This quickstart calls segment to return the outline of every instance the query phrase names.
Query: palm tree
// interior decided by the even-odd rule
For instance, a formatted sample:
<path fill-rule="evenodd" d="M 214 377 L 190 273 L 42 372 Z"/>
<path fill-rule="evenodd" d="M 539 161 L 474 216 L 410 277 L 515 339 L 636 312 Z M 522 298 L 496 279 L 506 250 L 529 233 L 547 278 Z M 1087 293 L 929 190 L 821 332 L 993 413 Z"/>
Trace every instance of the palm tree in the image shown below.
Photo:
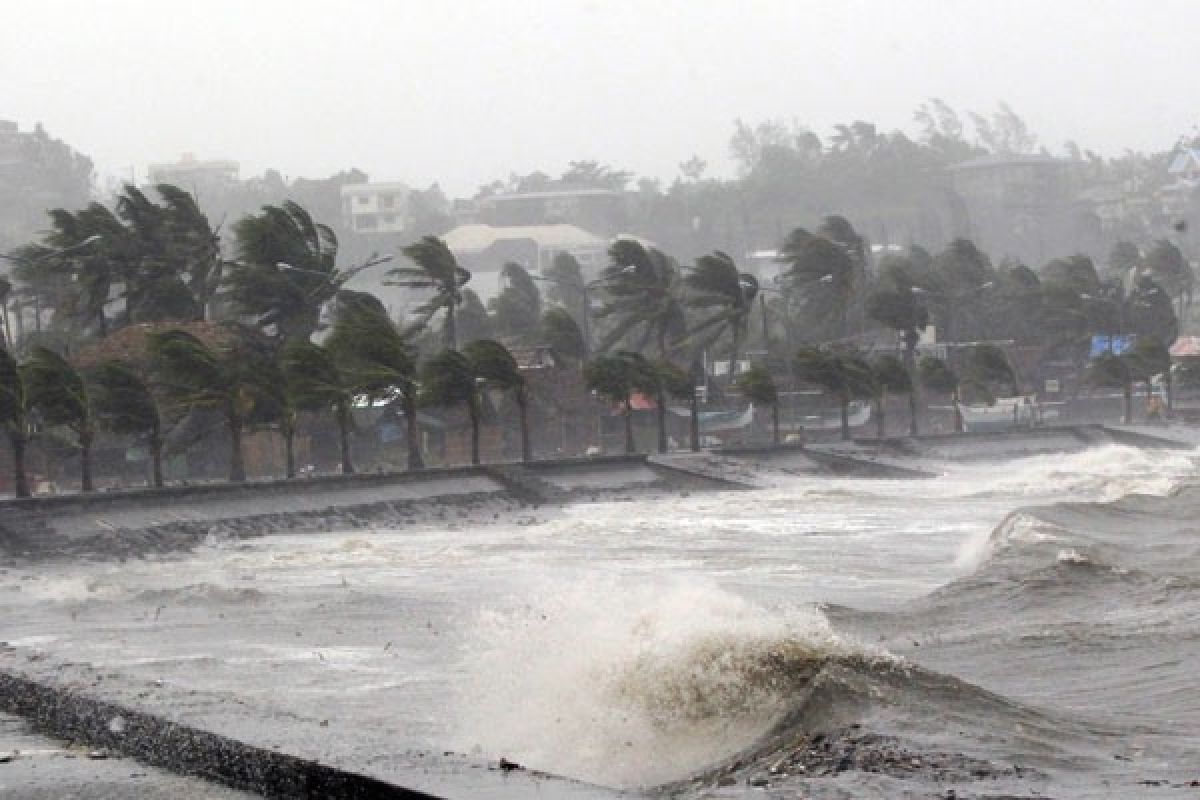
<path fill-rule="evenodd" d="M 732 258 L 720 250 L 708 255 L 700 257 L 683 281 L 691 292 L 686 302 L 689 307 L 705 310 L 709 315 L 692 325 L 689 336 L 697 346 L 709 346 L 727 331 L 731 341 L 730 372 L 729 381 L 734 381 L 742 342 L 747 330 L 754 301 L 758 293 L 758 281 L 752 274 L 739 272 Z"/>
<path fill-rule="evenodd" d="M 352 462 L 349 437 L 352 420 L 354 388 L 340 369 L 334 354 L 326 348 L 310 342 L 292 342 L 283 354 L 283 370 L 289 393 L 297 410 L 318 411 L 333 410 L 338 428 L 342 474 L 353 474 L 355 470 Z"/>
<path fill-rule="evenodd" d="M 911 261 L 906 258 L 889 261 L 881 270 L 881 277 L 876 289 L 868 298 L 866 308 L 869 316 L 899 333 L 904 346 L 904 367 L 909 376 L 909 435 L 918 436 L 918 401 L 915 389 L 916 359 L 915 355 L 921 332 L 928 326 L 929 312 L 923 302 L 919 301 L 915 291 L 914 276 L 915 269 Z"/>
<path fill-rule="evenodd" d="M 242 441 L 243 428 L 263 393 L 263 383 L 271 375 L 269 354 L 260 342 L 255 341 L 251 333 L 240 330 L 228 346 L 210 346 L 186 331 L 173 330 L 150 335 L 150 350 L 154 364 L 153 374 L 165 397 L 182 409 L 210 410 L 222 415 L 230 437 L 230 482 L 243 482 L 246 478 Z"/>
<path fill-rule="evenodd" d="M 628 353 L 624 356 L 629 360 L 633 386 L 636 391 L 654 397 L 656 406 L 657 444 L 658 452 L 665 453 L 668 449 L 668 439 L 666 429 L 667 399 L 671 397 L 685 399 L 694 391 L 691 380 L 687 373 L 671 362 L 664 360 L 647 360 L 639 354 Z"/>
<path fill-rule="evenodd" d="M 462 352 L 469 362 L 476 379 L 476 385 L 482 388 L 492 387 L 507 391 L 512 391 L 519 411 L 522 462 L 532 461 L 532 453 L 528 417 L 529 396 L 526 381 L 520 372 L 515 358 L 503 345 L 493 340 L 477 340 L 466 345 Z"/>
<path fill-rule="evenodd" d="M 628 341 L 634 351 L 643 352 L 652 340 L 656 343 L 659 358 L 668 358 L 672 346 L 685 332 L 686 324 L 683 305 L 679 297 L 679 268 L 673 259 L 655 248 L 646 248 L 636 240 L 618 238 L 609 249 L 610 265 L 604 270 L 600 285 L 608 299 L 596 314 L 598 318 L 613 318 L 612 327 L 602 339 L 598 349 L 604 352 L 622 340 Z"/>
<path fill-rule="evenodd" d="M 81 492 L 94 491 L 92 472 L 92 448 L 96 432 L 96 416 L 89 389 L 82 375 L 60 355 L 43 347 L 36 347 L 22 369 L 24 381 L 30 405 L 46 425 L 66 427 L 73 433 L 81 452 Z"/>
<path fill-rule="evenodd" d="M 778 401 L 778 391 L 770 371 L 761 365 L 755 364 L 748 370 L 738 377 L 735 386 L 750 402 L 760 406 L 770 406 L 772 413 L 772 444 L 778 446 L 780 442 L 780 431 Z"/>
<path fill-rule="evenodd" d="M 164 485 L 162 463 L 163 447 L 162 420 L 158 405 L 147 381 L 130 365 L 122 361 L 110 360 L 101 363 L 92 369 L 89 376 L 92 389 L 92 399 L 96 415 L 103 426 L 116 434 L 144 437 L 151 457 L 152 483 L 156 488 Z"/>
<path fill-rule="evenodd" d="M 958 407 L 960 378 L 943 360 L 930 356 L 924 356 L 918 364 L 918 378 L 922 387 L 931 391 L 949 396 L 954 408 L 955 432 L 963 432 L 963 421 L 961 412 Z"/>
<path fill-rule="evenodd" d="M 7 349 L 0 349 L 0 422 L 9 440 L 13 455 L 15 496 L 21 498 L 31 496 L 25 466 L 25 455 L 30 435 L 30 405 L 23 374 L 11 352 Z"/>
<path fill-rule="evenodd" d="M 557 356 L 574 361 L 579 361 L 585 358 L 587 354 L 586 344 L 581 329 L 569 312 L 559 307 L 553 307 L 543 313 L 541 321 L 539 339 L 552 349 Z"/>
<path fill-rule="evenodd" d="M 966 367 L 966 372 L 972 380 L 988 387 L 994 384 L 1003 384 L 1011 396 L 1015 397 L 1020 394 L 1019 382 L 1015 372 L 1003 350 L 994 345 L 982 344 L 971 348 Z"/>
<path fill-rule="evenodd" d="M 1118 355 L 1106 352 L 1094 359 L 1088 370 L 1088 380 L 1092 385 L 1109 388 L 1120 388 L 1123 394 L 1124 424 L 1133 424 L 1133 387 L 1135 382 L 1149 379 L 1160 373 L 1170 373 L 1170 354 L 1166 347 L 1152 339 L 1140 339 L 1131 351 Z"/>
<path fill-rule="evenodd" d="M 481 399 L 478 391 L 475 371 L 466 356 L 455 350 L 445 350 L 426 361 L 421 370 L 420 387 L 420 401 L 422 405 L 445 407 L 465 405 L 471 426 L 471 460 L 473 465 L 480 464 L 479 439 L 481 408 Z"/>
<path fill-rule="evenodd" d="M 625 433 L 625 452 L 630 455 L 636 451 L 632 426 L 632 408 L 631 395 L 637 387 L 640 365 L 646 361 L 640 354 L 624 351 L 613 354 L 600 355 L 586 364 L 584 375 L 587 385 L 611 403 L 622 407 Z"/>
<path fill-rule="evenodd" d="M 440 310 L 446 310 L 445 345 L 451 351 L 457 350 L 458 340 L 455 318 L 456 308 L 464 301 L 462 289 L 471 278 L 471 273 L 459 265 L 455 257 L 443 240 L 433 236 L 427 236 L 403 248 L 403 254 L 416 264 L 412 267 L 399 267 L 389 270 L 387 274 L 393 278 L 388 285 L 432 291 L 434 295 L 417 309 L 424 317 L 425 322 Z"/>
<path fill-rule="evenodd" d="M 877 433 L 879 440 L 886 437 L 886 396 L 888 392 L 913 394 L 912 372 L 895 356 L 885 355 L 875 360 L 871 365 L 871 374 L 874 391 L 874 400 L 876 415 Z M 916 426 L 910 423 L 910 431 Z"/>
<path fill-rule="evenodd" d="M 336 358 L 340 368 L 358 392 L 377 398 L 383 398 L 398 394 L 406 422 L 407 464 L 409 470 L 423 469 L 417 420 L 418 391 L 415 358 L 411 347 L 392 321 L 377 298 L 366 293 L 344 292 L 339 297 L 335 323 L 325 346 Z"/>
<path fill-rule="evenodd" d="M 815 235 L 801 228 L 796 228 L 788 235 L 780 249 L 779 261 L 786 268 L 783 277 L 790 292 L 802 295 L 824 318 L 836 324 L 837 336 L 844 337 L 849 334 L 849 312 L 860 282 L 859 267 L 845 246 L 820 235 Z"/>
<path fill-rule="evenodd" d="M 226 280 L 233 305 L 241 314 L 252 317 L 260 328 L 272 330 L 283 341 L 307 341 L 319 326 L 321 310 L 352 274 L 377 262 L 373 259 L 353 270 L 339 270 L 336 265 L 338 242 L 331 228 L 314 222 L 307 211 L 291 200 L 280 206 L 264 206 L 259 214 L 245 216 L 234 225 L 238 260 L 230 263 Z"/>
<path fill-rule="evenodd" d="M 800 380 L 815 384 L 834 394 L 839 403 L 841 419 L 841 439 L 850 440 L 849 415 L 849 404 L 853 399 L 871 397 L 870 366 L 856 353 L 820 349 L 813 347 L 805 347 L 798 352 L 793 361 L 793 369 Z"/>
<path fill-rule="evenodd" d="M 531 339 L 535 337 L 542 310 L 542 297 L 537 284 L 520 264 L 509 262 L 501 268 L 501 282 L 504 288 L 489 304 L 497 333 L 507 339 L 525 344 L 532 344 Z"/>

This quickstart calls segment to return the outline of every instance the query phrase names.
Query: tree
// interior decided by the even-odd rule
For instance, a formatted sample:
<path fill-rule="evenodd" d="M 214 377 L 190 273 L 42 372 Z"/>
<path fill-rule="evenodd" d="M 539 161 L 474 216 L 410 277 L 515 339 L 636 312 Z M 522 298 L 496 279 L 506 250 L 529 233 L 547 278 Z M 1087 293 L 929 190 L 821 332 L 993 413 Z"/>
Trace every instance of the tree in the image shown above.
<path fill-rule="evenodd" d="M 785 266 L 784 278 L 791 292 L 797 294 L 827 320 L 835 321 L 838 338 L 848 335 L 849 311 L 859 284 L 859 271 L 854 259 L 844 246 L 823 236 L 815 235 L 801 228 L 796 228 L 788 235 L 780 249 L 779 261 Z"/>
<path fill-rule="evenodd" d="M 918 378 L 922 387 L 933 392 L 949 396 L 954 408 L 955 432 L 963 432 L 963 420 L 958 405 L 960 380 L 957 374 L 942 360 L 932 356 L 924 356 L 918 364 Z"/>
<path fill-rule="evenodd" d="M 613 405 L 621 406 L 624 421 L 625 437 L 625 453 L 630 454 L 634 453 L 636 448 L 633 435 L 632 422 L 632 401 L 631 396 L 638 383 L 638 372 L 644 369 L 645 359 L 639 354 L 626 351 L 620 351 L 614 354 L 607 354 L 596 357 L 585 365 L 584 377 L 588 387 L 606 399 Z"/>
<path fill-rule="evenodd" d="M 263 391 L 263 380 L 270 377 L 270 353 L 264 345 L 249 331 L 236 331 L 228 344 L 210 346 L 186 331 L 173 330 L 149 335 L 155 382 L 169 401 L 183 410 L 204 410 L 219 413 L 224 420 L 230 439 L 230 482 L 243 482 L 246 478 L 242 441 L 243 429 Z"/>
<path fill-rule="evenodd" d="M 150 455 L 153 487 L 164 486 L 162 463 L 163 447 L 163 425 L 159 407 L 149 384 L 137 370 L 123 361 L 109 360 L 99 364 L 90 371 L 91 395 L 96 415 L 101 425 L 116 434 L 144 438 Z"/>
<path fill-rule="evenodd" d="M 556 307 L 545 311 L 542 316 L 539 337 L 546 344 L 560 357 L 577 361 L 587 358 L 587 349 L 582 332 L 574 319 L 565 309 Z"/>
<path fill-rule="evenodd" d="M 1109 353 L 1103 353 L 1092 361 L 1088 370 L 1088 382 L 1094 386 L 1108 388 L 1121 388 L 1123 395 L 1123 424 L 1131 424 L 1133 419 L 1132 402 L 1133 385 L 1135 378 L 1132 361 L 1122 356 Z"/>
<path fill-rule="evenodd" d="M 470 362 L 464 354 L 454 350 L 445 350 L 426 361 L 421 369 L 420 386 L 420 401 L 422 405 L 444 407 L 465 405 L 471 426 L 471 458 L 473 466 L 480 464 L 479 439 L 481 404 L 474 371 Z"/>
<path fill-rule="evenodd" d="M 1185 302 L 1190 303 L 1195 277 L 1193 271 L 1180 251 L 1175 245 L 1162 238 L 1154 244 L 1145 256 L 1145 264 L 1156 282 L 1178 301 L 1178 315 L 1183 316 Z"/>
<path fill-rule="evenodd" d="M 780 442 L 780 432 L 777 388 L 769 371 L 761 365 L 755 364 L 748 370 L 738 377 L 735 386 L 749 401 L 759 406 L 770 406 L 772 413 L 772 444 L 778 446 Z"/>
<path fill-rule="evenodd" d="M 30 490 L 25 465 L 25 455 L 30 435 L 30 404 L 23 374 L 10 350 L 0 348 L 0 424 L 8 438 L 12 450 L 14 470 L 14 495 L 19 498 L 30 497 Z"/>
<path fill-rule="evenodd" d="M 502 291 L 489 303 L 497 331 L 500 335 L 521 343 L 529 344 L 537 329 L 542 307 L 541 294 L 536 283 L 525 269 L 518 264 L 510 262 L 505 264 L 501 270 Z"/>
<path fill-rule="evenodd" d="M 386 273 L 393 278 L 387 284 L 407 288 L 432 291 L 432 296 L 417 309 L 426 322 L 440 310 L 445 310 L 445 346 L 452 351 L 458 348 L 458 337 L 455 322 L 456 308 L 463 303 L 463 288 L 471 278 L 471 273 L 459 265 L 455 257 L 443 240 L 433 236 L 424 236 L 419 240 L 403 248 L 404 255 L 414 262 L 415 266 L 393 268 Z"/>
<path fill-rule="evenodd" d="M 283 370 L 289 392 L 297 409 L 311 411 L 332 410 L 338 427 L 342 474 L 353 474 L 355 470 L 352 462 L 349 435 L 353 423 L 352 415 L 354 388 L 341 370 L 334 354 L 323 346 L 307 342 L 292 342 L 284 352 Z"/>
<path fill-rule="evenodd" d="M 717 252 L 698 258 L 693 269 L 686 275 L 684 282 L 690 292 L 686 302 L 689 307 L 699 309 L 708 314 L 692 326 L 688 334 L 694 347 L 709 346 L 727 332 L 730 339 L 730 381 L 734 381 L 741 343 L 747 332 L 750 317 L 758 291 L 758 280 L 748 273 L 739 272 L 733 258 L 722 252 Z"/>
<path fill-rule="evenodd" d="M 853 399 L 871 397 L 872 389 L 869 365 L 856 353 L 805 347 L 798 352 L 793 361 L 793 370 L 800 380 L 820 386 L 834 395 L 839 404 L 841 417 L 841 439 L 847 440 L 851 439 L 849 424 L 849 404 Z"/>
<path fill-rule="evenodd" d="M 668 451 L 668 439 L 666 427 L 667 404 L 668 396 L 682 399 L 690 397 L 695 390 L 687 373 L 671 362 L 663 360 L 654 361 L 646 359 L 639 354 L 626 353 L 634 390 L 655 399 L 656 410 L 657 448 L 661 454 Z"/>
<path fill-rule="evenodd" d="M 43 347 L 37 347 L 22 367 L 22 375 L 30 406 L 37 412 L 43 423 L 50 426 L 63 426 L 73 433 L 81 454 L 81 492 L 94 491 L 92 472 L 92 452 L 96 431 L 96 416 L 89 389 L 82 375 L 60 355 Z"/>
<path fill-rule="evenodd" d="M 519 412 L 522 462 L 532 461 L 532 452 L 528 416 L 529 399 L 527 385 L 514 357 L 503 345 L 493 340 L 478 340 L 465 345 L 462 352 L 469 362 L 479 388 L 494 388 L 512 392 Z"/>
<path fill-rule="evenodd" d="M 871 384 L 874 391 L 873 399 L 875 404 L 877 432 L 878 438 L 883 439 L 886 435 L 886 397 L 888 393 L 906 393 L 911 397 L 914 391 L 913 386 L 912 373 L 908 367 L 894 356 L 886 355 L 878 358 L 870 365 Z M 910 421 L 910 431 L 917 427 Z M 916 412 L 910 403 L 910 413 Z"/>
<path fill-rule="evenodd" d="M 406 424 L 407 465 L 410 470 L 423 469 L 417 420 L 418 390 L 416 378 L 416 363 L 412 348 L 390 319 L 381 303 L 369 294 L 345 292 L 339 296 L 335 323 L 325 346 L 335 357 L 340 368 L 357 391 L 379 399 L 398 394 Z"/>
<path fill-rule="evenodd" d="M 919 434 L 917 394 L 914 388 L 916 368 L 916 347 L 920 339 L 920 332 L 927 327 L 929 320 L 928 310 L 915 291 L 914 274 L 916 270 L 911 259 L 893 259 L 883 265 L 880 279 L 874 292 L 868 297 L 866 308 L 869 316 L 897 332 L 904 346 L 904 367 L 909 377 L 909 434 L 915 436 Z"/>
<path fill-rule="evenodd" d="M 970 379 L 981 384 L 991 390 L 991 385 L 1002 384 L 1012 397 L 1020 395 L 1019 382 L 1016 373 L 1003 350 L 994 345 L 982 344 L 971 348 L 965 371 Z"/>
<path fill-rule="evenodd" d="M 630 239 L 617 239 L 609 249 L 610 264 L 603 272 L 601 286 L 607 297 L 597 316 L 612 319 L 612 327 L 600 342 L 599 350 L 605 351 L 625 339 L 634 351 L 643 352 L 651 341 L 655 342 L 657 355 L 661 358 L 667 358 L 673 345 L 684 333 L 686 324 L 683 306 L 679 298 L 679 270 L 675 260 L 655 248 L 645 248 L 640 242 Z"/>
<path fill-rule="evenodd" d="M 227 279 L 231 300 L 241 314 L 253 317 L 260 328 L 273 331 L 284 342 L 307 341 L 319 327 L 321 310 L 353 272 L 339 270 L 336 265 L 338 240 L 330 227 L 315 222 L 307 211 L 294 202 L 288 201 L 281 206 L 264 206 L 260 213 L 242 218 L 234 226 L 238 261 L 231 263 Z"/>
<path fill-rule="evenodd" d="M 1141 254 L 1137 246 L 1128 241 L 1120 240 L 1115 242 L 1109 254 L 1107 263 L 1108 271 L 1112 277 L 1123 279 L 1131 269 L 1137 266 L 1141 261 Z"/>

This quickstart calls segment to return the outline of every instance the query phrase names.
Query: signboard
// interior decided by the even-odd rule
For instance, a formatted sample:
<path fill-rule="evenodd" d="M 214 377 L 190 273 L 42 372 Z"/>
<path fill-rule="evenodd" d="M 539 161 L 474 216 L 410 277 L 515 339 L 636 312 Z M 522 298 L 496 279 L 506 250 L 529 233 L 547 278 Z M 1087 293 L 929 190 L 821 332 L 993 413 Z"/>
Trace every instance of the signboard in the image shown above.
<path fill-rule="evenodd" d="M 1116 355 L 1120 355 L 1132 349 L 1135 338 L 1133 334 L 1100 334 L 1092 336 L 1089 357 L 1094 358 L 1109 353 Z"/>

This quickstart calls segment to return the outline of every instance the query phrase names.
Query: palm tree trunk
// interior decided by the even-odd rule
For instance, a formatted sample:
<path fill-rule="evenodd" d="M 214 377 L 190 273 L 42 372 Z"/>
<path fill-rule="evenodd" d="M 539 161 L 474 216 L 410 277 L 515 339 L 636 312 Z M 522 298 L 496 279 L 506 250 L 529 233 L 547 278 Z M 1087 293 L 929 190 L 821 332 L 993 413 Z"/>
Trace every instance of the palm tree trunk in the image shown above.
<path fill-rule="evenodd" d="M 518 387 L 516 397 L 518 406 L 520 426 L 522 462 L 527 463 L 532 460 L 532 451 L 528 419 L 528 399 L 524 387 Z"/>
<path fill-rule="evenodd" d="M 635 451 L 635 443 L 633 433 L 631 399 L 627 395 L 623 414 L 625 431 L 625 454 L 633 454 Z"/>
<path fill-rule="evenodd" d="M 27 436 L 22 433 L 10 432 L 10 441 L 13 453 L 14 475 L 14 493 L 17 498 L 26 498 L 31 496 L 25 465 L 25 457 L 28 440 Z"/>
<path fill-rule="evenodd" d="M 877 438 L 881 440 L 886 438 L 886 419 L 885 414 L 886 390 L 882 390 L 877 395 L 875 399 L 877 418 L 876 422 L 877 432 Z"/>
<path fill-rule="evenodd" d="M 848 395 L 843 394 L 840 399 L 841 438 L 844 442 L 851 439 L 849 423 L 849 406 L 850 400 Z"/>
<path fill-rule="evenodd" d="M 285 424 L 281 432 L 284 440 L 285 450 L 285 475 L 288 480 L 292 479 L 296 477 L 295 451 L 294 447 L 295 433 L 295 427 L 291 424 Z"/>
<path fill-rule="evenodd" d="M 479 411 L 476 400 L 473 398 L 468 403 L 468 411 L 471 427 L 471 461 L 472 465 L 478 465 L 481 463 L 480 454 L 480 432 Z"/>
<path fill-rule="evenodd" d="M 918 413 L 918 381 L 916 373 L 916 363 L 915 352 L 918 336 L 915 330 L 905 331 L 905 344 L 904 365 L 909 377 L 908 405 L 910 414 L 909 421 L 909 436 L 919 436 Z"/>
<path fill-rule="evenodd" d="M 242 431 L 243 423 L 240 415 L 230 414 L 227 418 L 230 436 L 230 482 L 245 482 L 246 476 L 244 457 L 242 446 Z"/>
<path fill-rule="evenodd" d="M 665 394 L 660 386 L 656 396 L 656 411 L 658 440 L 657 443 L 659 453 L 666 453 L 668 448 L 666 428 L 666 421 Z"/>
<path fill-rule="evenodd" d="M 694 376 L 691 381 L 689 425 L 690 441 L 690 447 L 693 452 L 698 452 L 700 448 L 699 421 L 698 412 L 698 398 L 696 390 Z"/>
<path fill-rule="evenodd" d="M 954 429 L 956 433 L 963 433 L 965 429 L 964 420 L 961 412 L 960 405 L 961 396 L 959 388 L 956 386 L 952 394 L 952 404 L 954 408 Z"/>
<path fill-rule="evenodd" d="M 410 389 L 403 392 L 402 399 L 402 407 L 406 422 L 407 467 L 410 471 L 423 469 L 424 465 L 420 449 L 419 432 L 414 389 Z"/>
<path fill-rule="evenodd" d="M 157 488 L 163 488 L 164 480 L 162 460 L 163 452 L 163 442 L 159 424 L 156 420 L 150 432 L 148 444 L 151 458 L 152 480 L 152 485 Z"/>
<path fill-rule="evenodd" d="M 780 445 L 780 422 L 778 401 L 772 403 L 772 439 L 774 447 Z"/>
<path fill-rule="evenodd" d="M 739 326 L 735 323 L 732 330 L 732 336 L 730 366 L 729 381 L 731 386 L 736 379 L 737 368 L 741 342 L 741 334 Z"/>
<path fill-rule="evenodd" d="M 350 408 L 348 402 L 343 401 L 338 403 L 336 410 L 336 414 L 339 432 L 339 440 L 341 459 L 341 468 L 342 474 L 354 474 L 355 470 L 351 457 L 349 436 L 351 419 L 350 414 Z"/>
<path fill-rule="evenodd" d="M 81 465 L 81 492 L 90 492 L 94 491 L 93 477 L 92 472 L 92 446 L 94 438 L 94 433 L 90 431 L 84 431 L 79 434 Z"/>
<path fill-rule="evenodd" d="M 1132 424 L 1133 420 L 1133 401 L 1132 397 L 1133 391 L 1133 387 L 1131 382 L 1127 381 L 1123 384 L 1124 410 L 1124 424 Z"/>
<path fill-rule="evenodd" d="M 445 328 L 447 347 L 452 350 L 458 350 L 458 340 L 456 326 L 455 301 L 452 297 L 447 306 L 447 310 Z"/>

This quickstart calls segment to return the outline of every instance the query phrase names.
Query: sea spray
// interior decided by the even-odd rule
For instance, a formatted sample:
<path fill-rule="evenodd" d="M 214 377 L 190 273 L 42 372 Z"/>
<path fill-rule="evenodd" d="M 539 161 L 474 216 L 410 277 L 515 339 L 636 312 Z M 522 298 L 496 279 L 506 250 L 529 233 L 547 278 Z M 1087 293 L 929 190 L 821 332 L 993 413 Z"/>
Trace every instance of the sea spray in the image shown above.
<path fill-rule="evenodd" d="M 641 580 L 587 577 L 572 581 L 543 582 L 507 607 L 481 610 L 470 632 L 463 661 L 464 681 L 458 700 L 458 744 L 468 749 L 608 785 L 651 785 L 684 776 L 751 745 L 769 730 L 824 661 L 852 649 L 833 633 L 823 614 L 811 607 L 767 609 L 702 579 Z"/>

